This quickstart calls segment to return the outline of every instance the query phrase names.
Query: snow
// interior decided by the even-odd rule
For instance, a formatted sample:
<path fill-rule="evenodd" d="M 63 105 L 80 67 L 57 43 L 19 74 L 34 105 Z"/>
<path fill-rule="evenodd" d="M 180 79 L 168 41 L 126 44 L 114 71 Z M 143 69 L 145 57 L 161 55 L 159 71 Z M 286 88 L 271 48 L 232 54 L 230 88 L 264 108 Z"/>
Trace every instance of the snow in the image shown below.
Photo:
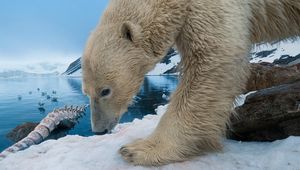
<path fill-rule="evenodd" d="M 300 170 L 299 164 L 300 158 L 300 137 L 289 137 L 288 139 L 277 141 L 271 143 L 245 142 L 241 142 L 229 140 L 224 140 L 224 151 L 220 153 L 212 153 L 204 156 L 200 156 L 185 162 L 172 164 L 161 167 L 149 167 L 133 166 L 124 161 L 117 152 L 120 147 L 125 144 L 138 138 L 144 138 L 152 132 L 157 124 L 161 116 L 165 111 L 168 106 L 160 106 L 157 110 L 158 115 L 147 115 L 141 120 L 136 119 L 131 123 L 120 124 L 114 129 L 112 134 L 101 136 L 81 137 L 83 136 L 69 136 L 56 140 L 50 140 L 36 146 L 31 147 L 27 150 L 12 154 L 0 162 L 0 169 L 7 170 L 53 170 L 51 169 L 62 170 L 68 169 L 77 170 L 82 170 L 99 169 L 103 170 L 128 169 L 138 170 L 157 169 L 168 170 L 195 169 L 228 170 L 243 169 L 247 170 L 262 169 L 271 169 Z"/>
<path fill-rule="evenodd" d="M 171 99 L 165 94 L 163 94 L 162 97 L 163 99 L 167 100 Z"/>
<path fill-rule="evenodd" d="M 237 96 L 234 104 L 234 107 L 238 107 L 243 105 L 244 104 L 247 97 L 248 96 L 251 94 L 258 92 L 256 91 L 253 91 L 249 92 L 246 94 L 239 95 L 238 98 Z"/>
<path fill-rule="evenodd" d="M 158 63 L 153 70 L 152 70 L 146 75 L 161 75 L 165 73 L 167 71 L 178 65 L 178 64 L 180 61 L 180 55 L 178 54 L 170 58 L 171 62 L 168 64 L 162 63 Z"/>
<path fill-rule="evenodd" d="M 283 55 L 295 56 L 299 54 L 300 52 L 300 39 L 296 39 L 298 40 L 291 40 L 283 41 L 273 44 L 266 43 L 266 44 L 255 45 L 252 50 L 252 51 L 254 54 L 253 59 L 249 62 L 253 63 L 257 63 L 266 62 L 273 63 L 274 61 L 274 60 L 278 59 Z M 255 52 L 265 51 L 269 51 L 274 49 L 276 49 L 276 51 L 268 56 L 263 58 L 257 57 L 255 57 Z"/>

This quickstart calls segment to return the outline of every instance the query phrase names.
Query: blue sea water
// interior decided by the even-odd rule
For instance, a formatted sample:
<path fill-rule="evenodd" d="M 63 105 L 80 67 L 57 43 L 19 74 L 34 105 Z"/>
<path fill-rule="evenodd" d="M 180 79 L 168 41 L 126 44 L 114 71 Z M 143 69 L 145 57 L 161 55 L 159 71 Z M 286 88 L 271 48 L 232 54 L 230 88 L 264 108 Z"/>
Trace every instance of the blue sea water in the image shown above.
<path fill-rule="evenodd" d="M 38 122 L 44 118 L 48 112 L 50 112 L 55 108 L 61 107 L 65 105 L 81 105 L 88 104 L 89 100 L 88 97 L 83 95 L 81 91 L 82 78 L 54 77 L 34 77 L 30 78 L 6 78 L 0 79 L 0 152 L 14 143 L 8 140 L 5 135 L 17 126 L 27 122 Z M 140 91 L 135 99 L 136 103 L 129 107 L 128 112 L 124 114 L 120 121 L 121 123 L 126 122 L 130 122 L 134 119 L 137 118 L 141 119 L 144 115 L 151 114 L 155 114 L 155 110 L 158 105 L 165 104 L 167 103 L 167 98 L 162 96 L 169 96 L 171 92 L 175 90 L 178 80 L 176 76 L 146 76 L 144 82 L 144 83 L 141 87 Z M 91 130 L 90 119 L 90 110 L 88 109 L 86 114 L 73 129 L 69 130 L 66 134 L 77 134 L 83 136 L 89 136 L 94 135 Z M 40 105 L 46 110 L 39 109 Z M 57 98 L 57 101 L 52 101 L 53 98 Z"/>

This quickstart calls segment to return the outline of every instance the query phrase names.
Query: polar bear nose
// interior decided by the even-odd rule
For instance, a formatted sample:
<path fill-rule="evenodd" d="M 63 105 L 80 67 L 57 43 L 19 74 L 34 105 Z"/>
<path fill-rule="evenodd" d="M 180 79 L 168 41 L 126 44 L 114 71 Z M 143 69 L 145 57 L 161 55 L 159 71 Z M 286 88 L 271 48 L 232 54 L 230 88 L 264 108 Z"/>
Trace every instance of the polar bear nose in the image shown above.
<path fill-rule="evenodd" d="M 108 133 L 108 130 L 106 129 L 102 132 L 93 132 L 97 135 L 104 135 Z"/>

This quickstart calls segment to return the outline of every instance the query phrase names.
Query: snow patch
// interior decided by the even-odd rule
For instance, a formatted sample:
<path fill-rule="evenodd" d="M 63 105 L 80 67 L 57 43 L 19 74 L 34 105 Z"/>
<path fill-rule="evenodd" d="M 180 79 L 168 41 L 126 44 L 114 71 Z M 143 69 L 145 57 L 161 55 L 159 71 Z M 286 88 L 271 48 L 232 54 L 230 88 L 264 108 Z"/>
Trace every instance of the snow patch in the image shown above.
<path fill-rule="evenodd" d="M 258 91 L 252 91 L 246 94 L 238 95 L 240 96 L 236 97 L 234 104 L 234 107 L 238 107 L 243 105 L 244 104 L 247 97 L 248 96 L 257 92 Z"/>
<path fill-rule="evenodd" d="M 118 153 L 118 149 L 125 144 L 139 138 L 144 138 L 150 134 L 155 128 L 158 123 L 160 118 L 166 110 L 167 106 L 159 106 L 157 110 L 158 115 L 147 115 L 141 120 L 136 119 L 131 123 L 119 124 L 114 130 L 112 134 L 101 136 L 81 137 L 83 136 L 69 136 L 56 140 L 50 140 L 36 146 L 31 147 L 28 149 L 9 156 L 0 162 L 0 169 L 13 170 L 17 169 L 28 170 L 50 170 L 55 169 L 62 170 L 66 169 L 79 170 L 99 169 L 103 170 L 122 169 L 144 170 L 149 169 L 158 169 L 155 167 L 148 167 L 134 166 L 124 161 Z M 272 143 L 266 142 L 241 142 L 229 140 L 224 140 L 224 151 L 220 153 L 213 153 L 203 156 L 197 157 L 189 161 L 167 165 L 159 168 L 164 170 L 189 169 L 208 169 L 217 170 L 221 169 L 225 170 L 246 169 L 244 170 L 261 169 L 276 169 L 295 170 L 299 169 L 300 141 L 300 137 L 291 137 L 284 140 L 276 141 Z"/>
<path fill-rule="evenodd" d="M 254 53 L 251 61 L 249 62 L 253 63 L 257 63 L 266 62 L 272 63 L 277 59 L 281 59 L 279 58 L 283 55 L 295 56 L 299 54 L 300 52 L 300 39 L 296 39 L 298 40 L 293 40 L 283 41 L 273 44 L 268 43 L 264 44 L 258 44 L 253 46 L 252 52 Z M 262 57 L 257 57 L 254 55 L 258 52 L 265 51 L 270 51 L 274 49 L 276 49 L 274 52 L 266 57 L 260 58 Z"/>
<path fill-rule="evenodd" d="M 178 65 L 181 59 L 180 60 L 180 56 L 181 55 L 177 54 L 170 58 L 170 61 L 172 61 L 168 64 L 164 63 L 158 63 L 153 70 L 148 73 L 147 75 L 162 75 L 167 71 Z"/>

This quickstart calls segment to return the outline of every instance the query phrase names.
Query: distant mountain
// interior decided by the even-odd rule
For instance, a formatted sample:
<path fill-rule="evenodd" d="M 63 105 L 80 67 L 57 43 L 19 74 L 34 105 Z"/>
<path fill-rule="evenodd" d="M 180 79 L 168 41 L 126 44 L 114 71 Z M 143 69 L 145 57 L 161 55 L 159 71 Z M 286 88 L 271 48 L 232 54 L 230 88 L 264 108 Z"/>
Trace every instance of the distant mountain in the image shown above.
<path fill-rule="evenodd" d="M 40 74 L 34 73 L 29 73 L 24 71 L 16 70 L 6 70 L 8 71 L 4 71 L 0 72 L 0 78 L 16 78 L 33 77 L 40 77 L 51 76 L 55 76 L 59 75 L 59 72 L 47 73 Z"/>
<path fill-rule="evenodd" d="M 52 62 L 39 62 L 41 63 L 36 63 L 24 64 L 20 63 L 4 65 L 0 67 L 0 76 L 1 78 L 6 77 L 4 78 L 15 77 L 26 77 L 47 76 L 51 75 L 51 76 L 55 75 L 57 76 L 61 74 L 67 67 L 69 65 L 65 64 L 56 62 L 50 63 Z"/>
<path fill-rule="evenodd" d="M 254 47 L 252 51 L 251 59 L 250 57 L 252 63 L 256 63 L 267 62 L 272 63 L 278 65 L 291 65 L 295 64 L 300 63 L 300 41 L 298 38 L 297 40 L 291 41 L 284 41 L 273 44 L 263 44 L 254 46 Z"/>
<path fill-rule="evenodd" d="M 81 58 L 78 58 L 78 59 L 71 63 L 67 69 L 62 75 L 67 75 L 78 76 L 76 75 L 80 76 L 81 74 Z"/>
<path fill-rule="evenodd" d="M 149 72 L 148 75 L 158 75 L 167 74 L 167 73 L 171 74 L 170 70 L 174 69 L 178 64 L 180 61 L 180 57 L 177 52 L 173 49 L 170 49 L 167 54 L 165 58 L 155 67 L 155 69 Z M 67 69 L 62 75 L 71 76 L 80 76 L 82 75 L 81 62 L 81 58 L 78 58 L 78 59 L 71 63 Z"/>
<path fill-rule="evenodd" d="M 250 58 L 250 62 L 253 63 L 269 62 L 278 65 L 291 65 L 295 64 L 300 63 L 300 39 L 292 41 L 285 41 L 273 44 L 267 44 L 255 45 L 251 53 Z M 166 56 L 161 62 L 157 64 L 155 68 L 146 75 L 157 75 L 178 74 L 178 65 L 180 61 L 180 55 L 173 49 L 171 49 Z M 81 58 L 80 58 L 70 64 L 68 68 L 62 75 L 75 76 L 82 76 L 81 63 Z"/>

